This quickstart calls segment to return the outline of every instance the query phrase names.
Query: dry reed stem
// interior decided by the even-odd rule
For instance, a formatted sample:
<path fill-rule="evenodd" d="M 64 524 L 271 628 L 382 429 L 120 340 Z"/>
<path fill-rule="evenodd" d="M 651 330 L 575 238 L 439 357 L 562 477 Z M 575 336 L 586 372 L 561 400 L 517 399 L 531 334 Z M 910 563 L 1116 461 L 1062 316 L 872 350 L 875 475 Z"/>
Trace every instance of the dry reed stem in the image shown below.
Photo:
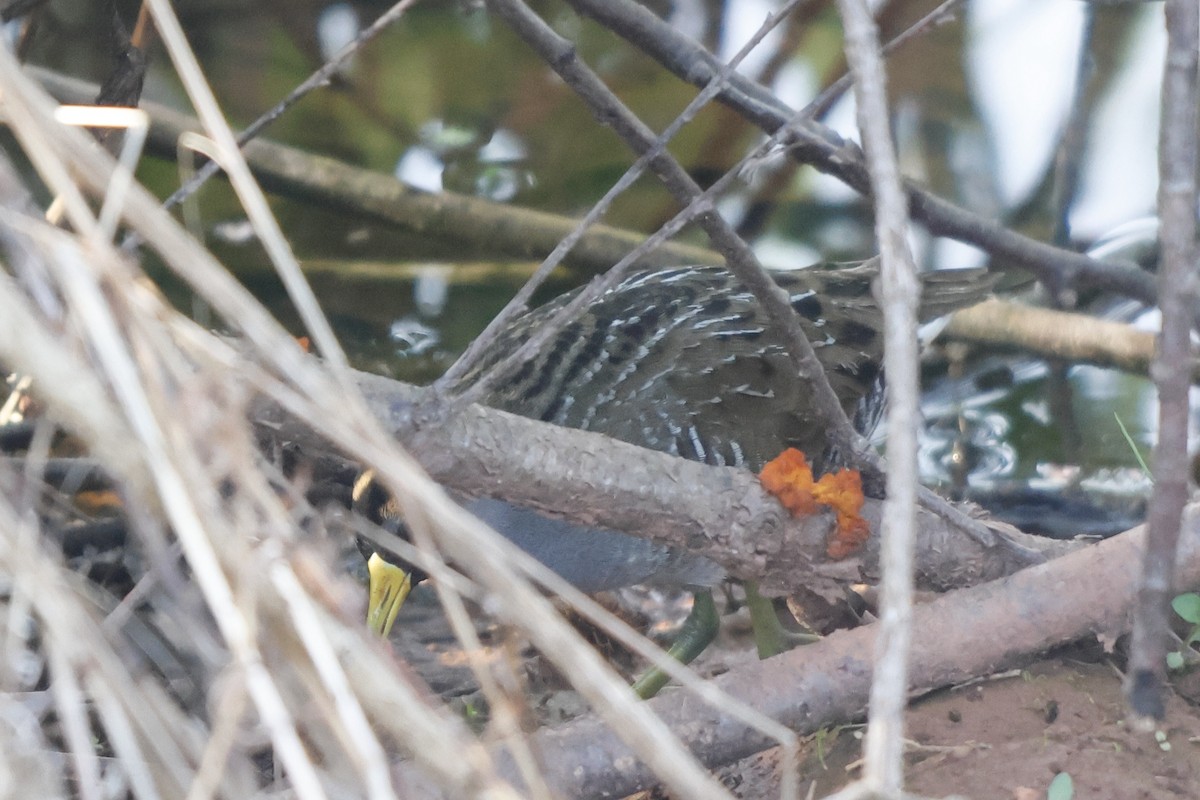
<path fill-rule="evenodd" d="M 147 672 L 130 672 L 124 627 L 110 620 L 131 619 L 129 605 L 106 623 L 89 607 L 88 590 L 41 546 L 17 548 L 19 539 L 39 540 L 26 521 L 29 511 L 0 503 L 0 572 L 15 577 L 14 602 L 27 604 L 45 633 L 81 781 L 91 784 L 100 768 L 85 747 L 87 729 L 111 745 L 135 797 L 247 797 L 265 788 L 255 773 L 245 728 L 269 739 L 292 791 L 302 797 L 397 795 L 386 769 L 384 740 L 411 754 L 445 790 L 457 796 L 512 797 L 517 792 L 498 778 L 482 744 L 327 597 L 339 581 L 319 548 L 299 541 L 303 510 L 285 507 L 259 457 L 245 411 L 258 392 L 302 415 L 331 442 L 379 470 L 413 513 L 416 531 L 465 565 L 503 618 L 530 637 L 676 792 L 691 797 L 727 797 L 627 687 L 517 572 L 529 569 L 528 559 L 453 504 L 383 433 L 343 382 L 307 356 L 227 272 L 173 222 L 139 184 L 129 188 L 123 222 L 138 231 L 174 271 L 243 335 L 236 351 L 172 310 L 136 267 L 112 247 L 87 198 L 103 198 L 114 164 L 88 137 L 52 122 L 50 102 L 23 76 L 8 52 L 0 52 L 0 100 L 9 123 L 47 185 L 59 195 L 73 235 L 39 222 L 11 205 L 0 211 L 5 242 L 18 235 L 31 254 L 31 272 L 19 282 L 0 272 L 0 362 L 31 376 L 49 416 L 77 435 L 117 478 L 136 539 L 146 551 L 152 576 L 139 589 L 202 671 L 195 679 L 216 700 L 213 709 L 185 707 Z M 168 523 L 180 544 L 193 582 L 178 579 L 163 532 Z M 30 274 L 49 288 L 60 306 L 56 317 L 27 293 Z M 100 729 L 78 712 L 92 703 Z M 213 696 L 213 685 L 232 687 Z M 198 604 L 207 613 L 188 617 Z"/>

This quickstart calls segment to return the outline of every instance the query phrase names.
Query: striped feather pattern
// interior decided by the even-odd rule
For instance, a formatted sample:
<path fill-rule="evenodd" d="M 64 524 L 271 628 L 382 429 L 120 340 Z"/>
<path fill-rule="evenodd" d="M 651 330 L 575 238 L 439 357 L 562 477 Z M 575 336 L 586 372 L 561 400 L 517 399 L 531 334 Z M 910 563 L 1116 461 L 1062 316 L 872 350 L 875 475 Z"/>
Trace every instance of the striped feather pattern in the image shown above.
<path fill-rule="evenodd" d="M 810 391 L 792 369 L 783 344 L 751 293 L 722 267 L 683 267 L 631 274 L 566 325 L 537 355 L 503 380 L 484 402 L 493 407 L 560 425 L 603 433 L 621 440 L 714 465 L 745 466 L 756 470 L 788 446 L 801 448 L 820 469 L 829 468 L 826 437 L 816 422 Z M 871 288 L 878 268 L 874 260 L 855 266 L 828 266 L 775 274 L 775 281 L 785 290 L 838 398 L 865 434 L 879 416 L 883 396 L 881 316 Z M 982 300 L 991 287 L 981 269 L 924 275 L 923 318 L 931 318 Z M 518 318 L 502 332 L 468 381 L 510 353 L 576 294 L 569 293 Z"/>

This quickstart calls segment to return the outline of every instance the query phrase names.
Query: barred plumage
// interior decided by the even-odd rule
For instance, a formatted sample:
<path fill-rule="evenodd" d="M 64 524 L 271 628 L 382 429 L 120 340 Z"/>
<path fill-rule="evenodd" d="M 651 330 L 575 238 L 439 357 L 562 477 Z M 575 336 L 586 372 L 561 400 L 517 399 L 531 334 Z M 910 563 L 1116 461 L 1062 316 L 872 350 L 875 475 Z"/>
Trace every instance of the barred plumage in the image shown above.
<path fill-rule="evenodd" d="M 536 356 L 503 379 L 484 401 L 493 407 L 569 427 L 600 432 L 628 442 L 716 465 L 747 466 L 755 471 L 789 445 L 799 448 L 824 468 L 827 436 L 817 423 L 808 384 L 794 373 L 783 342 L 754 297 L 728 270 L 720 267 L 684 267 L 629 275 L 565 325 Z M 870 287 L 878 269 L 873 261 L 853 267 L 837 266 L 773 274 L 786 292 L 842 406 L 865 434 L 875 423 L 883 398 L 881 314 Z M 925 280 L 924 317 L 929 318 L 980 300 L 989 289 L 979 270 L 931 273 Z M 477 368 L 463 379 L 468 382 L 510 353 L 576 295 L 573 291 L 517 318 L 502 331 Z"/>

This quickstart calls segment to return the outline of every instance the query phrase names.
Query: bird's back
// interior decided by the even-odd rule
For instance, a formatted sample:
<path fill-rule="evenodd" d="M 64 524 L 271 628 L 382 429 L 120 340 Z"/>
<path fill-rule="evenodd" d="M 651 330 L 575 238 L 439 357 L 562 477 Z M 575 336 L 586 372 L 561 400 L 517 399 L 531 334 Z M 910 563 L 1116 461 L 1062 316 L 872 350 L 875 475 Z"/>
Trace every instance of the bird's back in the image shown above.
<path fill-rule="evenodd" d="M 814 410 L 808 380 L 796 373 L 779 334 L 752 294 L 724 267 L 685 267 L 631 274 L 568 321 L 530 360 L 502 379 L 483 401 L 494 408 L 568 427 L 602 433 L 627 442 L 714 465 L 744 466 L 756 470 L 789 446 L 802 449 L 819 468 L 825 467 L 827 438 Z M 872 262 L 854 267 L 818 268 L 776 274 L 842 405 L 864 434 L 874 425 L 883 398 L 881 316 L 870 286 L 878 270 Z M 590 592 L 645 582 L 708 586 L 721 579 L 722 570 L 710 560 L 621 533 L 574 526 L 498 500 L 482 499 L 470 505 L 474 513 L 578 587 Z M 577 295 L 572 291 L 513 320 L 463 380 L 471 381 L 512 352 Z M 957 274 L 937 273 L 926 279 L 925 317 L 935 316 L 982 299 L 988 288 L 980 283 L 980 270 Z"/>
<path fill-rule="evenodd" d="M 814 409 L 809 381 L 796 373 L 780 336 L 753 295 L 724 267 L 685 267 L 632 274 L 571 319 L 535 356 L 498 384 L 484 401 L 493 407 L 560 425 L 603 433 L 631 443 L 715 465 L 747 466 L 756 470 L 788 446 L 797 447 L 819 463 L 825 451 L 826 437 Z M 863 432 L 874 423 L 883 396 L 880 369 L 882 350 L 881 317 L 870 286 L 878 270 L 872 261 L 856 267 L 814 268 L 773 275 L 788 296 L 838 398 Z M 982 299 L 978 270 L 926 278 L 927 317 Z M 469 380 L 518 347 L 576 295 L 573 291 L 520 317 L 502 332 Z"/>

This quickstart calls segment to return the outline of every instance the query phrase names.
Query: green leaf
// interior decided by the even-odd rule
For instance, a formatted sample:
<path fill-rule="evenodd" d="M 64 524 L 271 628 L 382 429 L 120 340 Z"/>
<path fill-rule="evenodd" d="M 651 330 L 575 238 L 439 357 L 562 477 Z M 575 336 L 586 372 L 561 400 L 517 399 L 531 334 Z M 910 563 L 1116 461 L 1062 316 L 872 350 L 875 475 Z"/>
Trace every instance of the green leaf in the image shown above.
<path fill-rule="evenodd" d="M 1185 664 L 1184 658 L 1181 652 L 1177 651 L 1172 651 L 1167 653 L 1166 658 L 1166 663 L 1169 670 L 1174 671 L 1181 670 Z"/>
<path fill-rule="evenodd" d="M 1179 616 L 1186 621 L 1193 624 L 1200 624 L 1200 594 L 1194 593 L 1185 593 L 1177 596 L 1172 600 L 1172 607 Z"/>
<path fill-rule="evenodd" d="M 1069 774 L 1065 772 L 1061 772 L 1056 775 L 1049 785 L 1047 792 L 1047 800 L 1070 800 L 1074 797 L 1073 782 Z"/>
<path fill-rule="evenodd" d="M 1114 411 L 1114 416 L 1122 434 L 1135 457 L 1142 471 L 1147 477 L 1152 479 L 1153 475 L 1136 444 L 1118 414 Z"/>

